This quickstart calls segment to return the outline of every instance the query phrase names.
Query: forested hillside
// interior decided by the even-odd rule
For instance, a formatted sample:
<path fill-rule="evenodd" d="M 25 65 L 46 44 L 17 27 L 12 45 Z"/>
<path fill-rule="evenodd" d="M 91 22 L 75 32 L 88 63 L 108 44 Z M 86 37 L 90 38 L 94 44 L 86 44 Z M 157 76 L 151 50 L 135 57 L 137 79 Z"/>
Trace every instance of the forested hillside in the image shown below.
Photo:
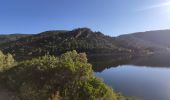
<path fill-rule="evenodd" d="M 117 43 L 115 43 L 115 39 L 112 37 L 106 36 L 103 34 L 99 32 L 94 32 L 87 28 L 80 28 L 70 31 L 48 31 L 37 34 L 27 37 L 21 38 L 15 41 L 13 41 L 0 45 L 0 48 L 5 52 L 9 52 L 17 57 L 21 58 L 22 57 L 30 57 L 40 56 L 49 53 L 49 54 L 58 55 L 67 51 L 73 50 L 77 50 L 79 52 L 84 52 L 92 54 L 111 53 L 115 54 L 128 53 L 132 52 L 132 50 L 128 48 L 125 48 L 122 46 L 117 45 Z"/>
<path fill-rule="evenodd" d="M 17 59 L 29 59 L 33 57 L 41 56 L 47 54 L 58 55 L 71 50 L 76 50 L 79 52 L 85 52 L 88 54 L 103 54 L 124 55 L 128 54 L 133 55 L 138 55 L 151 54 L 155 52 L 170 52 L 170 30 L 151 31 L 136 33 L 118 36 L 119 37 L 113 37 L 107 36 L 100 32 L 94 32 L 88 28 L 79 28 L 71 31 L 60 30 L 48 31 L 37 34 L 31 35 L 20 34 L 10 35 L 1 35 L 0 38 L 0 48 L 3 52 L 8 53 L 8 52 L 12 54 Z"/>
<path fill-rule="evenodd" d="M 5 35 L 0 35 L 0 45 L 7 42 L 18 40 L 18 39 L 26 37 L 31 36 L 31 34 L 11 34 L 7 35 L 3 34 Z"/>
<path fill-rule="evenodd" d="M 117 41 L 123 45 L 121 46 L 128 47 L 143 49 L 144 48 L 149 50 L 157 52 L 157 51 L 161 52 L 165 52 L 165 51 L 169 52 L 170 50 L 170 30 L 159 30 L 155 31 L 151 31 L 141 32 L 130 34 L 124 35 L 120 35 L 122 36 L 117 37 Z M 126 44 L 124 43 L 125 41 L 126 43 Z"/>

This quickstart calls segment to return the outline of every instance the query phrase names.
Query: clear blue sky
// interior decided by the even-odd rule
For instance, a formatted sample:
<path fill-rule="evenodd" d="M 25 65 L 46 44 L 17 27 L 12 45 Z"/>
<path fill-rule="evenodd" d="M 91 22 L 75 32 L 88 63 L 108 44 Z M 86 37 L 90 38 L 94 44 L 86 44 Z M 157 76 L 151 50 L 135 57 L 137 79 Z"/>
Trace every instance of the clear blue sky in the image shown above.
<path fill-rule="evenodd" d="M 48 30 L 55 30 L 62 29 L 70 30 L 79 27 L 88 27 L 95 31 L 100 31 L 105 34 L 113 36 L 128 33 L 134 32 L 151 30 L 168 29 L 170 28 L 170 3 L 169 5 L 170 0 L 0 0 L 0 33 L 3 34 L 8 33 L 6 34 L 13 33 L 37 33 Z"/>

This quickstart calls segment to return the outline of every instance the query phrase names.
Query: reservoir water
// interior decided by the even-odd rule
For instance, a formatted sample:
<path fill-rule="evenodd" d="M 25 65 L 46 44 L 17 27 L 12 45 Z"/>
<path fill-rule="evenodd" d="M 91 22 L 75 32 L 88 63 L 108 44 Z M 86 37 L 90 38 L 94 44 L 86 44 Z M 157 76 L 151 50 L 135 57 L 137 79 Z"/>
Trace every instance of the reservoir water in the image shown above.
<path fill-rule="evenodd" d="M 153 56 L 149 57 L 142 57 L 128 59 L 132 57 L 125 58 L 121 58 L 119 57 L 111 59 L 111 57 L 105 58 L 107 57 L 100 57 L 97 59 L 93 60 L 93 64 L 96 76 L 97 76 L 103 79 L 105 83 L 106 83 L 110 86 L 116 91 L 121 93 L 126 96 L 134 97 L 138 97 L 142 99 L 143 100 L 170 100 L 170 56 Z"/>

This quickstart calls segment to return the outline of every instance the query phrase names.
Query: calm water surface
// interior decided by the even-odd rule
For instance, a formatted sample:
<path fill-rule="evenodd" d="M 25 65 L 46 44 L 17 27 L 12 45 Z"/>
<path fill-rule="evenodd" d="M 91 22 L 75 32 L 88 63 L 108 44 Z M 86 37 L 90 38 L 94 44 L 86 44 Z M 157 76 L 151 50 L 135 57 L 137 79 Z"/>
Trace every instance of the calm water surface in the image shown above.
<path fill-rule="evenodd" d="M 102 72 L 97 72 L 96 75 L 104 79 L 104 81 L 115 89 L 115 90 L 120 92 L 127 96 L 136 96 L 141 98 L 144 100 L 170 100 L 170 68 L 161 68 L 145 67 L 129 65 L 124 65 L 114 68 L 106 69 Z"/>
<path fill-rule="evenodd" d="M 145 100 L 170 100 L 170 59 L 167 59 L 167 58 L 168 57 L 159 58 L 161 57 L 156 58 L 152 59 L 144 58 L 142 61 L 141 58 L 134 59 L 122 61 L 116 60 L 120 63 L 118 63 L 115 62 L 107 66 L 107 63 L 112 61 L 113 62 L 113 60 L 109 61 L 110 60 L 106 60 L 105 63 L 101 63 L 101 61 L 99 61 L 98 66 L 96 59 L 95 62 L 97 68 L 93 68 L 96 69 L 96 76 L 100 77 L 101 78 L 116 91 L 120 92 L 124 95 L 129 96 L 142 98 L 140 99 Z M 101 67 L 105 65 L 108 67 Z M 166 59 L 162 59 L 165 58 L 166 58 Z"/>

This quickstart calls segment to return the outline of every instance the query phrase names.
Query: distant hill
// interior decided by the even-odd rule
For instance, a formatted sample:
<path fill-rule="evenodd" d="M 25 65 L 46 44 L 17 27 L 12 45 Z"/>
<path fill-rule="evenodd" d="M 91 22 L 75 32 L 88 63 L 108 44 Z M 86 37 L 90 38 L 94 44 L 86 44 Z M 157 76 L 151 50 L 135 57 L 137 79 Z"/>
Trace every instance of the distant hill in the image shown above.
<path fill-rule="evenodd" d="M 8 42 L 17 40 L 24 37 L 30 36 L 32 34 L 12 34 L 6 35 L 0 34 L 0 44 Z"/>
<path fill-rule="evenodd" d="M 122 46 L 117 45 L 117 43 L 115 43 L 115 38 L 107 36 L 106 36 L 100 32 L 94 32 L 87 28 L 80 28 L 70 31 L 63 31 L 65 30 L 59 31 L 48 31 L 33 35 L 26 37 L 21 38 L 10 42 L 1 44 L 0 47 L 4 52 L 9 52 L 16 55 L 18 57 L 28 57 L 44 55 L 48 53 L 55 55 L 58 55 L 64 52 L 72 50 L 76 50 L 80 52 L 85 52 L 89 54 L 103 54 L 108 53 L 117 54 L 128 53 L 132 51 L 131 49 L 125 48 Z"/>
<path fill-rule="evenodd" d="M 138 49 L 143 48 L 156 52 L 168 51 L 169 53 L 170 49 L 170 30 L 156 30 L 158 31 L 153 31 L 141 32 L 130 34 L 118 36 L 116 39 L 118 42 L 119 44 L 120 42 L 122 46 L 129 47 L 140 48 Z"/>
<path fill-rule="evenodd" d="M 47 54 L 48 53 L 54 55 L 58 55 L 67 51 L 76 50 L 79 52 L 86 52 L 87 54 L 91 54 L 95 55 L 102 54 L 124 55 L 128 54 L 133 55 L 138 55 L 149 54 L 155 52 L 162 51 L 160 52 L 166 51 L 170 52 L 170 30 L 165 30 L 151 31 L 135 33 L 131 34 L 123 35 L 117 37 L 113 37 L 107 36 L 100 32 L 94 32 L 92 31 L 88 28 L 80 28 L 70 31 L 62 30 L 46 31 L 38 34 L 30 35 L 22 34 L 4 35 L 0 35 L 0 49 L 7 53 L 12 53 L 17 58 L 23 59 L 25 57 L 30 58 Z"/>

